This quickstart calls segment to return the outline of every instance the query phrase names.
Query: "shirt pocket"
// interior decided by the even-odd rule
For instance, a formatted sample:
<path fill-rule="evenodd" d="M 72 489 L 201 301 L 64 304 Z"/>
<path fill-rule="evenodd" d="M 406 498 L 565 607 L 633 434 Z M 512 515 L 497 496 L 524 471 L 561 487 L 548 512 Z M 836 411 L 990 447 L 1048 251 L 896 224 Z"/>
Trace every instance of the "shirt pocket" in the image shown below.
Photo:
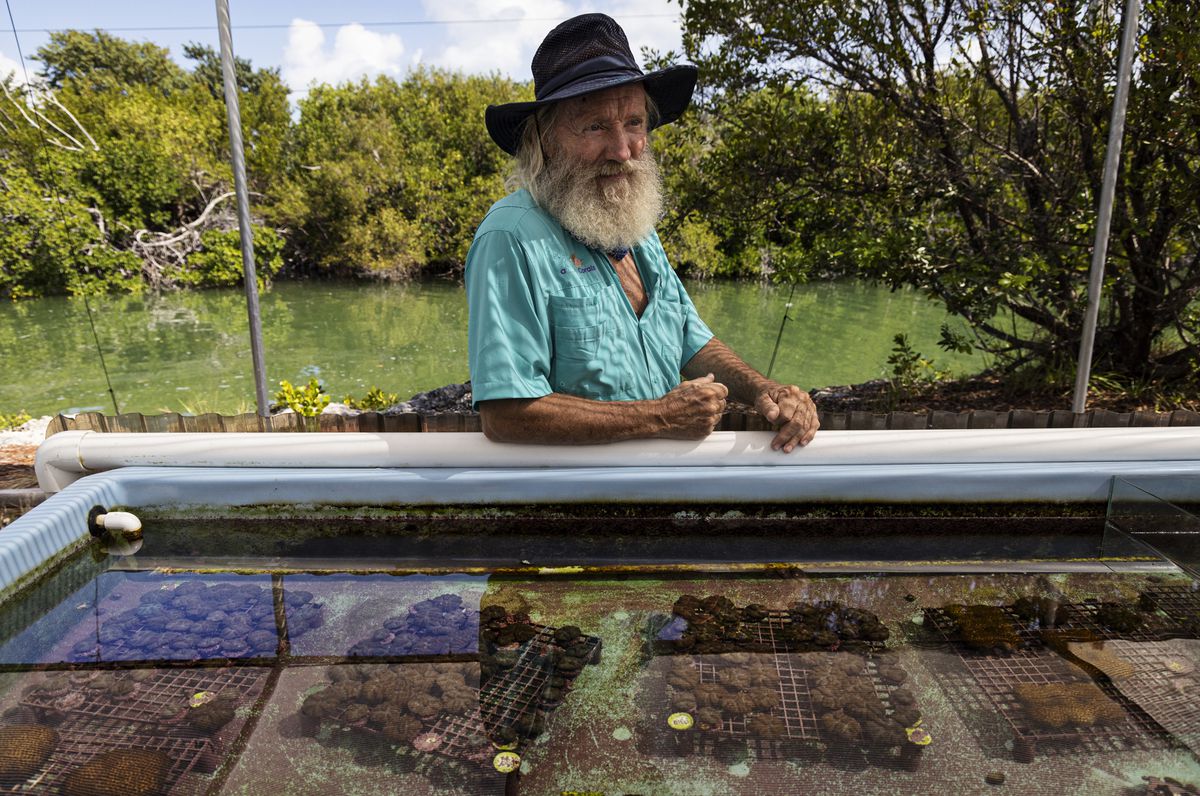
<path fill-rule="evenodd" d="M 607 298 L 607 290 L 588 296 L 550 296 L 551 329 L 553 349 L 551 382 L 555 391 L 596 399 L 610 398 L 619 387 L 620 375 L 607 360 L 606 348 L 603 344 L 612 322 L 610 315 L 611 306 Z"/>

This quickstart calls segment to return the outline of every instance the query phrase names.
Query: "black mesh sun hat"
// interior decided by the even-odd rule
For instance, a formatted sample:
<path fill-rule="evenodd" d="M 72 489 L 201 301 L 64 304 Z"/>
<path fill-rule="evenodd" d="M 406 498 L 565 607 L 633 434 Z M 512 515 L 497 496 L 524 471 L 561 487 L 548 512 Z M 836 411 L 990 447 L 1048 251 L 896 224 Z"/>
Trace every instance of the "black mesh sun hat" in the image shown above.
<path fill-rule="evenodd" d="M 689 105 L 697 77 L 697 67 L 690 65 L 677 65 L 646 74 L 642 72 L 632 54 L 626 35 L 616 21 L 604 14 L 592 13 L 574 17 L 560 24 L 547 35 L 531 60 L 536 101 L 488 106 L 485 115 L 486 126 L 493 140 L 507 153 L 516 155 L 522 125 L 527 117 L 543 106 L 561 100 L 622 85 L 641 82 L 658 109 L 658 126 L 675 121 Z"/>

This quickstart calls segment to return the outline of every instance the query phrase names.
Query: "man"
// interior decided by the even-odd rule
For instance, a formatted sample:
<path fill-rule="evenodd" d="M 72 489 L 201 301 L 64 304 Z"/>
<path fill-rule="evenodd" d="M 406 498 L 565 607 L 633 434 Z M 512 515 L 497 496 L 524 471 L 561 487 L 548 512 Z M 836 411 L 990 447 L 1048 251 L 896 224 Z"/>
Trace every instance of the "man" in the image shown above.
<path fill-rule="evenodd" d="M 536 101 L 488 107 L 485 122 L 494 142 L 516 158 L 512 183 L 518 190 L 493 205 L 478 230 L 466 262 L 471 379 L 484 433 L 493 441 L 580 444 L 655 437 L 700 440 L 718 424 L 728 396 L 755 406 L 776 429 L 771 448 L 789 453 L 812 440 L 819 425 L 811 398 L 797 387 L 770 381 L 746 364 L 707 329 L 667 260 L 654 228 L 662 213 L 661 180 L 647 140 L 651 128 L 677 120 L 689 103 L 698 72 L 687 64 L 642 74 L 621 28 L 604 14 L 585 14 L 562 23 L 547 35 L 532 61 Z"/>

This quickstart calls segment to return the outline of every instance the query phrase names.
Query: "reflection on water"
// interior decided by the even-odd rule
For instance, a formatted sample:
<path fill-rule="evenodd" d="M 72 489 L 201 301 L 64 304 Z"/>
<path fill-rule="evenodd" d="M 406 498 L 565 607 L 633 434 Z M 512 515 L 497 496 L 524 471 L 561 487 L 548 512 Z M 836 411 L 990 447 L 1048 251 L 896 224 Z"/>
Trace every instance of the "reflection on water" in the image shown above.
<path fill-rule="evenodd" d="M 1104 572 L 845 575 L 645 576 L 407 575 L 297 572 L 116 570 L 87 557 L 0 613 L 0 787 L 20 793 L 342 793 L 464 793 L 812 793 L 981 792 L 1001 782 L 1014 793 L 1052 793 L 1141 793 L 1160 782 L 1200 783 L 1200 589 L 1184 575 Z"/>
<path fill-rule="evenodd" d="M 373 385 L 403 397 L 467 379 L 466 304 L 461 284 L 439 280 L 402 285 L 313 282 L 280 283 L 260 297 L 267 378 L 272 390 L 283 379 L 303 384 L 316 375 L 336 400 L 348 394 L 361 398 Z M 97 331 L 121 410 L 149 414 L 172 411 L 235 413 L 253 411 L 254 398 L 244 295 L 235 289 L 180 292 L 147 296 L 109 296 L 92 298 Z M 939 368 L 968 373 L 983 366 L 981 358 L 942 352 L 937 346 L 940 325 L 950 319 L 941 307 L 915 292 L 855 283 L 814 283 L 797 289 L 772 376 L 807 388 L 862 381 L 883 376 L 895 333 L 907 333 L 914 348 L 933 358 Z M 92 409 L 113 412 L 83 302 L 59 296 L 8 304 L 0 317 L 0 359 L 9 365 L 0 388 L 0 411 L 25 410 L 35 415 Z M 699 310 L 712 329 L 757 368 L 768 368 L 789 290 L 752 283 L 705 282 L 688 284 Z"/>

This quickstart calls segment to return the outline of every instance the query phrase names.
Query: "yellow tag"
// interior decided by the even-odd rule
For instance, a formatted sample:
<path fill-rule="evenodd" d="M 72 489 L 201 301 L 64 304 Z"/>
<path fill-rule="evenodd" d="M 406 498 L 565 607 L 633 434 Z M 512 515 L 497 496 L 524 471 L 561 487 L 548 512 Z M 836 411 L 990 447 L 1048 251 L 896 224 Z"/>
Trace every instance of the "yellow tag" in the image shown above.
<path fill-rule="evenodd" d="M 923 728 L 919 726 L 920 722 L 917 725 L 906 729 L 905 731 L 908 741 L 919 746 L 925 746 L 930 744 L 932 740 L 932 736 Z"/>
<path fill-rule="evenodd" d="M 676 712 L 667 717 L 667 723 L 672 729 L 679 730 L 688 730 L 692 728 L 694 724 L 694 719 L 689 713 L 683 712 Z"/>
<path fill-rule="evenodd" d="M 199 707 L 208 703 L 215 699 L 216 695 L 215 693 L 208 691 L 202 691 L 192 695 L 189 701 L 189 706 L 193 708 Z"/>
<path fill-rule="evenodd" d="M 494 768 L 501 773 L 509 773 L 518 769 L 521 762 L 521 756 L 515 752 L 509 751 L 502 751 L 495 755 L 493 759 Z"/>

